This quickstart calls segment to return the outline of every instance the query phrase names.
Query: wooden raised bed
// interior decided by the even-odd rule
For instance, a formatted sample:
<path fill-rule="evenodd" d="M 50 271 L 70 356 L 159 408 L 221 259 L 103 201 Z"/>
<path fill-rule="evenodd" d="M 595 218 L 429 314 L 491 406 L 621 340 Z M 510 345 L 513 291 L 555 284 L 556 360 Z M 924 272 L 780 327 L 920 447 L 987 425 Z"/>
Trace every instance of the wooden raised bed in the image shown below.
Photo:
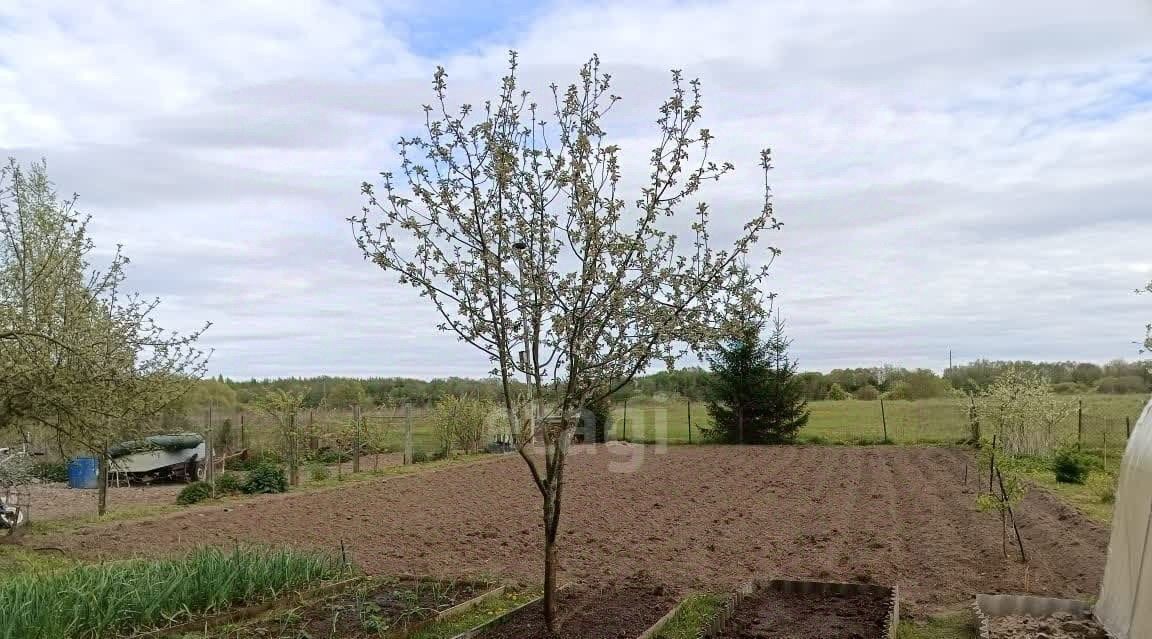
<path fill-rule="evenodd" d="M 131 636 L 130 639 L 151 639 L 200 631 L 245 621 L 270 613 L 288 609 L 293 607 L 315 603 L 344 592 L 362 581 L 363 577 L 352 578 L 306 590 L 292 592 L 276 598 L 175 625 L 143 632 Z"/>
<path fill-rule="evenodd" d="M 501 625 L 523 623 L 522 615 L 539 615 L 543 597 L 536 597 L 478 626 L 456 635 L 453 639 L 472 639 L 500 632 Z M 570 607 L 583 608 L 580 604 L 599 599 L 610 600 L 613 594 L 619 592 L 618 587 L 628 589 L 636 586 L 626 581 L 623 586 L 611 584 L 593 588 L 582 589 L 579 585 L 572 584 L 561 587 L 558 591 L 563 606 L 564 594 L 579 598 L 566 602 Z M 683 604 L 683 600 L 676 600 L 660 586 L 655 586 L 660 593 L 652 593 L 654 597 L 668 599 L 668 611 L 661 617 L 637 630 L 636 639 L 651 639 L 668 623 Z M 535 633 L 521 626 L 515 636 L 520 637 Z M 603 614 L 602 619 L 616 621 L 620 618 L 610 612 Z M 564 634 L 565 627 L 561 627 L 562 637 L 577 636 Z M 575 623 L 569 618 L 569 624 Z M 586 633 L 579 633 L 582 638 Z M 562 606 L 561 613 L 566 612 Z"/>
<path fill-rule="evenodd" d="M 254 624 L 242 626 L 250 629 L 265 623 L 262 619 L 293 609 L 306 609 L 324 605 L 338 600 L 354 588 L 377 581 L 370 578 L 358 577 L 310 590 L 296 593 L 283 597 L 181 624 L 134 635 L 131 639 L 154 639 L 192 632 L 205 632 L 247 622 Z M 433 584 L 451 584 L 464 587 L 479 593 L 422 619 L 393 628 L 380 636 L 390 639 L 404 639 L 431 623 L 454 617 L 504 593 L 506 587 L 488 582 L 462 581 L 451 582 L 405 575 L 394 577 L 393 585 L 383 579 L 375 583 L 377 590 L 413 582 Z M 229 630 L 223 636 L 227 637 L 246 636 Z"/>
<path fill-rule="evenodd" d="M 887 608 L 881 634 L 875 639 L 895 639 L 899 618 L 899 593 L 898 586 L 889 587 L 872 584 L 863 584 L 794 580 L 775 579 L 766 581 L 756 580 L 749 582 L 731 596 L 724 610 L 713 622 L 703 635 L 707 639 L 716 639 L 724 637 L 734 618 L 740 610 L 740 606 L 751 598 L 763 595 L 770 595 L 774 592 L 782 595 L 808 595 L 867 596 L 883 600 Z"/>

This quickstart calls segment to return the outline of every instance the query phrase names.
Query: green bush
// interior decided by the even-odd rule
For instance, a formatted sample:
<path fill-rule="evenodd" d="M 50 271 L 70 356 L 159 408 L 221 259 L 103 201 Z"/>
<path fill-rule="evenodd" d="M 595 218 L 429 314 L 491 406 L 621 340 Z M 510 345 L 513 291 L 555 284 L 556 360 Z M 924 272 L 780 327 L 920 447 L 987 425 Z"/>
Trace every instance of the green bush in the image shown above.
<path fill-rule="evenodd" d="M 1061 483 L 1083 484 L 1093 465 L 1093 460 L 1088 456 L 1073 449 L 1065 449 L 1058 452 L 1053 461 L 1053 468 L 1056 480 Z"/>
<path fill-rule="evenodd" d="M 213 492 L 212 485 L 206 482 L 198 481 L 186 486 L 177 496 L 176 503 L 180 505 L 189 505 L 213 498 Z"/>
<path fill-rule="evenodd" d="M 33 477 L 45 482 L 67 482 L 68 476 L 66 464 L 62 462 L 37 462 L 32 465 L 31 474 Z"/>
<path fill-rule="evenodd" d="M 215 482 L 216 492 L 219 494 L 235 494 L 242 491 L 242 480 L 237 474 L 229 472 L 224 472 L 216 478 Z"/>
<path fill-rule="evenodd" d="M 284 457 L 275 451 L 260 451 L 249 454 L 244 460 L 237 457 L 229 459 L 226 463 L 226 470 L 241 471 L 249 471 L 262 464 L 284 464 Z"/>
<path fill-rule="evenodd" d="M 351 461 L 352 455 L 348 452 L 332 448 L 326 448 L 318 451 L 312 456 L 312 461 L 326 465 L 344 463 Z"/>
<path fill-rule="evenodd" d="M 1117 478 L 1111 473 L 1104 472 L 1102 473 L 1092 473 L 1088 480 L 1088 485 L 1092 492 L 1097 498 L 1100 503 L 1107 504 L 1115 503 L 1115 496 L 1117 485 Z"/>
<path fill-rule="evenodd" d="M 412 455 L 412 463 L 425 463 L 431 460 L 428 454 L 422 451 L 415 451 Z"/>
<path fill-rule="evenodd" d="M 330 473 L 327 467 L 321 463 L 317 463 L 310 466 L 310 476 L 312 481 L 323 481 L 329 479 Z"/>
<path fill-rule="evenodd" d="M 261 463 L 250 470 L 241 488 L 244 493 L 252 494 L 284 493 L 287 489 L 288 482 L 283 468 L 277 465 L 266 463 Z"/>

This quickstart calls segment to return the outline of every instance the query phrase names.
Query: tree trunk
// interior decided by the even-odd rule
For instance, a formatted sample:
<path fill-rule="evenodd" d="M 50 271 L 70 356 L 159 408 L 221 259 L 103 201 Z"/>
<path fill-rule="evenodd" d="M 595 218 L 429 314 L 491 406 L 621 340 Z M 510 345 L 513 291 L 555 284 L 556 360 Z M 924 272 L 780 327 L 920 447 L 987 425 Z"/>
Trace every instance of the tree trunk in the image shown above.
<path fill-rule="evenodd" d="M 738 411 L 738 443 L 742 445 L 744 444 L 744 412 L 742 406 Z"/>
<path fill-rule="evenodd" d="M 98 485 L 98 515 L 102 516 L 106 513 L 109 465 L 107 449 L 99 452 Z"/>
<path fill-rule="evenodd" d="M 545 626 L 548 636 L 557 636 L 559 628 L 557 623 L 556 606 L 556 567 L 557 562 L 556 535 L 559 521 L 558 512 L 559 504 L 555 502 L 556 498 L 555 487 L 550 487 L 544 501 L 545 544 L 544 555 L 544 584 L 543 605 Z"/>

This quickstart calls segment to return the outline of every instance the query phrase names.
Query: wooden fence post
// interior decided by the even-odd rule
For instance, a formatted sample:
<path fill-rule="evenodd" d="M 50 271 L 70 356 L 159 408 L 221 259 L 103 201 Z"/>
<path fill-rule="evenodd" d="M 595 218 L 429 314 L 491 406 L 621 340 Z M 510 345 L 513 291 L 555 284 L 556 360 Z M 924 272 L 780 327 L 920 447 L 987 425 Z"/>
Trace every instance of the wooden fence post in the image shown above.
<path fill-rule="evenodd" d="M 690 399 L 687 400 L 688 422 L 688 443 L 692 445 L 692 418 L 691 409 L 692 405 Z"/>
<path fill-rule="evenodd" d="M 624 411 L 623 421 L 623 428 L 622 441 L 627 442 L 627 415 L 628 417 L 627 408 L 628 400 L 629 399 L 625 398 L 624 402 L 624 406 L 623 413 Z"/>
<path fill-rule="evenodd" d="M 352 464 L 352 473 L 360 473 L 361 441 L 361 410 L 359 404 L 353 405 L 354 433 L 354 446 Z"/>
<path fill-rule="evenodd" d="M 1130 422 L 1130 417 L 1126 415 L 1125 419 L 1125 423 L 1126 431 L 1125 429 L 1126 436 L 1126 440 L 1130 438 L 1131 425 Z"/>
<path fill-rule="evenodd" d="M 880 398 L 880 404 L 882 416 L 883 437 L 885 442 L 888 440 L 888 434 L 886 420 L 886 415 L 885 406 L 883 398 Z"/>
<path fill-rule="evenodd" d="M 413 463 L 412 421 L 411 408 L 411 403 L 405 403 L 405 429 L 404 452 L 404 464 L 409 465 Z"/>
<path fill-rule="evenodd" d="M 239 412 L 240 438 L 240 445 L 241 449 L 247 449 L 246 427 L 245 422 L 245 413 L 242 411 Z"/>
<path fill-rule="evenodd" d="M 1078 432 L 1077 449 L 1078 451 L 1082 449 L 1083 435 L 1083 401 L 1081 398 L 1078 402 Z"/>

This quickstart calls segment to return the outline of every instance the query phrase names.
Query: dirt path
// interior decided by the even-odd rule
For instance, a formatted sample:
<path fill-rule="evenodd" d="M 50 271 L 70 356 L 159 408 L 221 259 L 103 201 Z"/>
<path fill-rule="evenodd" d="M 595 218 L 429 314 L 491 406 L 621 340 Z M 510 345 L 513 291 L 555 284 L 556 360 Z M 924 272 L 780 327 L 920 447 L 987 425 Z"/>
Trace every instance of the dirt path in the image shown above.
<path fill-rule="evenodd" d="M 650 447 L 611 445 L 584 449 L 571 458 L 565 494 L 561 559 L 565 579 L 621 577 L 643 569 L 673 587 L 734 586 L 750 577 L 821 578 L 900 585 L 903 599 L 913 612 L 930 612 L 970 602 L 973 593 L 1022 592 L 1061 596 L 1085 596 L 1098 590 L 1108 539 L 1107 531 L 1044 493 L 1036 492 L 1019 504 L 1020 524 L 1033 560 L 1025 590 L 1023 565 L 1001 555 L 999 517 L 975 510 L 973 488 L 962 481 L 967 454 L 959 450 L 897 447 L 779 447 L 773 448 L 675 447 L 661 453 Z M 427 474 L 361 482 L 344 489 L 236 504 L 230 509 L 199 510 L 150 521 L 122 522 L 44 540 L 88 557 L 163 552 L 203 543 L 228 544 L 253 541 L 333 548 L 344 540 L 362 567 L 371 572 L 444 575 L 491 574 L 536 578 L 540 545 L 539 498 L 520 459 L 513 458 Z"/>

